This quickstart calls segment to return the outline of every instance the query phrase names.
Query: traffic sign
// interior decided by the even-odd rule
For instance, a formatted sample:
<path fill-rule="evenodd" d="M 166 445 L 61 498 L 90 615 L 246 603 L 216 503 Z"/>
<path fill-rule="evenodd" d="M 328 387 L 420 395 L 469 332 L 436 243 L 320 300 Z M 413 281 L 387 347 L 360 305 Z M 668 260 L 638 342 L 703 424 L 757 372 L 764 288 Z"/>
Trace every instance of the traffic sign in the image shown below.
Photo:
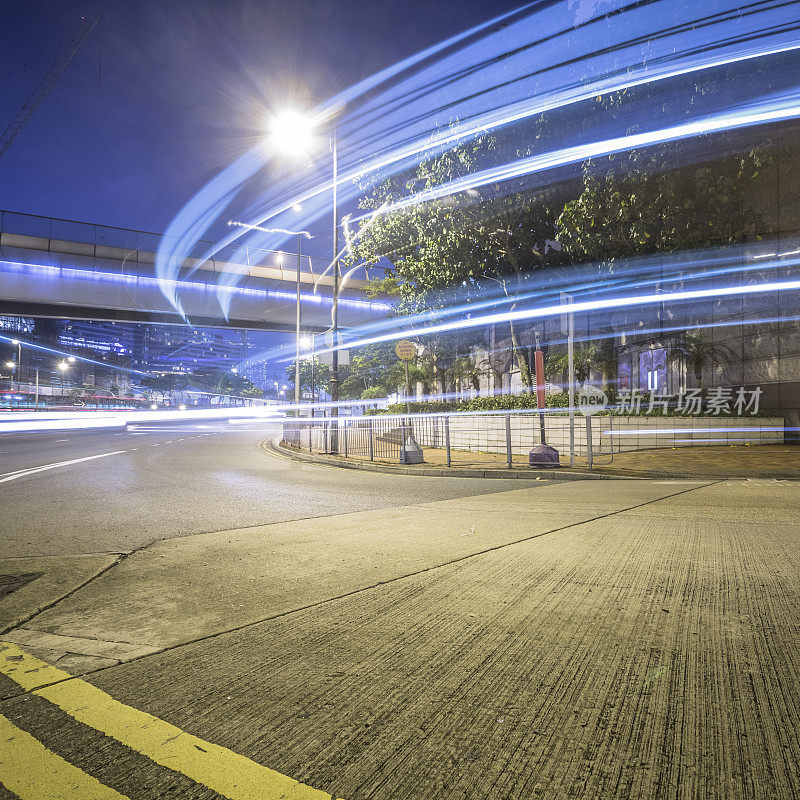
<path fill-rule="evenodd" d="M 404 339 L 397 342 L 395 349 L 396 354 L 399 359 L 406 361 L 413 359 L 417 353 L 417 349 L 415 344 L 410 340 Z"/>

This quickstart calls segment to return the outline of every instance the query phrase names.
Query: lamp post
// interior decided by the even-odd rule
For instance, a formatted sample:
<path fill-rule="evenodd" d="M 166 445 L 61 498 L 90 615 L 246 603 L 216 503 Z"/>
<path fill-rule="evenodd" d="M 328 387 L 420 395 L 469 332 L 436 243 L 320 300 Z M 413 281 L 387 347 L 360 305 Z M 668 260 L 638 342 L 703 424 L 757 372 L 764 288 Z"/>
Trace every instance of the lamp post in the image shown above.
<path fill-rule="evenodd" d="M 338 131 L 335 125 L 330 126 L 330 148 L 332 159 L 332 227 L 333 249 L 332 258 L 333 278 L 332 339 L 333 344 L 330 384 L 331 404 L 331 417 L 338 417 L 339 382 L 338 369 L 338 297 L 339 285 L 338 240 Z M 297 111 L 290 110 L 274 116 L 270 125 L 270 144 L 274 149 L 293 155 L 303 155 L 310 150 L 314 142 L 314 131 L 316 120 Z M 335 424 L 332 431 L 332 450 L 338 452 L 338 430 Z"/>
<path fill-rule="evenodd" d="M 58 362 L 56 366 L 60 373 L 61 379 L 61 383 L 62 399 L 65 395 L 65 374 L 69 367 L 70 366 L 67 360 L 63 360 L 60 362 Z"/>
<path fill-rule="evenodd" d="M 18 389 L 21 382 L 21 367 L 22 363 L 21 356 L 21 341 L 17 339 L 12 339 L 11 342 L 12 345 L 17 347 L 17 358 L 16 362 L 15 375 L 18 385 Z"/>
<path fill-rule="evenodd" d="M 9 379 L 10 383 L 10 389 L 12 393 L 14 390 L 14 378 L 16 374 L 17 363 L 10 361 L 5 362 L 5 366 L 12 371 Z"/>
<path fill-rule="evenodd" d="M 296 343 L 295 374 L 295 405 L 299 406 L 300 398 L 299 376 L 300 372 L 301 306 L 301 281 L 300 277 L 302 246 L 303 237 L 310 239 L 314 236 L 307 231 L 290 231 L 282 229 L 268 228 L 229 220 L 228 225 L 242 227 L 267 233 L 280 233 L 297 236 L 296 283 Z M 293 210 L 299 213 L 303 208 L 298 204 L 294 204 Z"/>
<path fill-rule="evenodd" d="M 338 412 L 339 388 L 338 365 L 338 303 L 339 281 L 338 247 L 338 131 L 334 126 L 331 131 L 330 146 L 332 157 L 332 230 L 333 246 L 332 250 L 333 270 L 333 294 L 332 327 L 333 343 L 330 384 L 331 406 L 331 416 L 336 420 L 332 427 L 332 449 L 334 453 L 338 453 Z"/>

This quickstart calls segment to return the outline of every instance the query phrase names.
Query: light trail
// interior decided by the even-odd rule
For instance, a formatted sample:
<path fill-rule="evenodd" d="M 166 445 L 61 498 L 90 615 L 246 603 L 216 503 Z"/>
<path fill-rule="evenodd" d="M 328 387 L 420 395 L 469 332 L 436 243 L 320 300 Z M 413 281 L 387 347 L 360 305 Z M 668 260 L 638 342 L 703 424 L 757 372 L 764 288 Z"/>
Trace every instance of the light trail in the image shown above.
<path fill-rule="evenodd" d="M 796 290 L 800 289 L 800 280 L 774 282 L 758 285 L 744 285 L 672 292 L 655 293 L 601 300 L 575 302 L 571 304 L 560 304 L 531 309 L 525 309 L 481 316 L 439 324 L 395 331 L 386 334 L 347 341 L 335 348 L 331 347 L 317 351 L 317 355 L 340 349 L 350 349 L 404 338 L 442 333 L 513 321 L 546 318 L 568 313 L 577 313 L 631 307 L 667 302 L 726 297 L 751 294 L 761 294 Z"/>
<path fill-rule="evenodd" d="M 678 77 L 790 52 L 800 47 L 797 18 L 788 3 L 765 1 L 740 5 L 724 2 L 681 6 L 666 15 L 665 4 L 651 0 L 619 6 L 569 26 L 571 7 L 564 3 L 530 4 L 437 45 L 346 90 L 319 108 L 318 118 L 348 106 L 337 121 L 347 162 L 342 164 L 340 202 L 350 202 L 358 193 L 351 182 L 379 173 L 383 178 L 414 165 L 419 160 L 495 129 L 616 91 L 667 82 Z M 157 274 L 166 280 L 161 290 L 179 312 L 178 288 L 166 281 L 176 278 L 196 239 L 233 203 L 239 191 L 263 166 L 264 154 L 255 148 L 209 183 L 175 219 L 157 259 Z M 303 203 L 306 227 L 326 212 L 331 182 L 312 174 L 297 179 L 278 180 L 272 195 L 280 198 L 264 209 L 263 202 L 244 215 L 254 226 L 275 218 L 278 225 L 296 203 Z M 223 313 L 228 314 L 230 290 L 242 277 L 227 271 L 220 278 L 217 295 Z M 243 236 L 240 232 L 230 234 L 201 256 L 206 260 Z M 279 247 L 281 240 L 265 238 L 250 230 L 251 242 Z M 564 59 L 564 37 L 569 39 L 576 54 L 568 64 Z M 524 76 L 513 86 L 506 78 L 510 75 Z M 535 62 L 538 72 L 521 68 Z M 753 119 L 748 124 L 762 124 L 770 119 Z"/>
<path fill-rule="evenodd" d="M 353 221 L 371 220 L 376 215 L 390 213 L 493 183 L 497 183 L 610 154 L 726 131 L 792 119 L 800 118 L 800 93 L 796 92 L 780 100 L 765 101 L 763 107 L 743 108 L 709 117 L 693 122 L 640 134 L 612 138 L 541 154 L 475 173 L 411 196 L 402 201 L 359 217 Z"/>

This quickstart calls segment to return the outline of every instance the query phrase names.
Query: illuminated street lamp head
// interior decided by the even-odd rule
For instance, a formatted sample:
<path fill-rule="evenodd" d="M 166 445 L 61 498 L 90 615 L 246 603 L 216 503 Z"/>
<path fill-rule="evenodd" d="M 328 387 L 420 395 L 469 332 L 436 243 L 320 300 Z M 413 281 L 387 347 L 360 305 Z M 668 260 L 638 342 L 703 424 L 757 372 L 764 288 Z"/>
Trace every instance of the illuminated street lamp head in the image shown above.
<path fill-rule="evenodd" d="M 20 344 L 20 341 L 17 339 L 11 339 L 11 344 L 14 346 L 16 346 Z"/>
<path fill-rule="evenodd" d="M 75 362 L 76 358 L 73 356 L 69 356 L 67 359 L 67 360 L 70 364 Z"/>
<path fill-rule="evenodd" d="M 306 350 L 310 349 L 312 345 L 312 340 L 310 336 L 305 335 L 300 337 L 299 344 L 301 349 Z"/>
<path fill-rule="evenodd" d="M 69 368 L 69 364 L 65 361 L 61 361 L 56 365 L 58 370 L 63 372 L 67 370 Z"/>
<path fill-rule="evenodd" d="M 271 150 L 295 157 L 301 157 L 311 150 L 314 140 L 315 121 L 311 116 L 300 111 L 288 109 L 273 115 L 269 121 L 269 128 L 268 143 Z"/>
<path fill-rule="evenodd" d="M 16 367 L 16 363 L 12 361 L 7 361 L 5 364 L 6 367 L 10 369 L 15 369 Z"/>

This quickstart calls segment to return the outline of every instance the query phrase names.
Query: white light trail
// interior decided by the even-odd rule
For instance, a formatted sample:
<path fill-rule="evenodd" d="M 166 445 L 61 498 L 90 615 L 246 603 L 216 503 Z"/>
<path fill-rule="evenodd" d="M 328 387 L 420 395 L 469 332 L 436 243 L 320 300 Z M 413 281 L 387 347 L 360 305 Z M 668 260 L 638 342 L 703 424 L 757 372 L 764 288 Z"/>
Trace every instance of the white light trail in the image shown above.
<path fill-rule="evenodd" d="M 664 143 L 676 141 L 714 133 L 797 118 L 800 114 L 800 95 L 795 94 L 781 101 L 767 101 L 767 103 L 777 103 L 777 107 L 763 109 L 760 105 L 752 108 L 743 108 L 710 116 L 696 121 L 644 133 L 612 138 L 539 154 L 496 167 L 479 171 L 464 177 L 411 196 L 402 201 L 361 216 L 356 221 L 369 219 L 381 213 L 386 214 L 409 207 L 480 187 L 492 183 L 496 183 L 562 166 L 583 162 L 589 159 Z"/>
<path fill-rule="evenodd" d="M 742 285 L 673 292 L 665 292 L 553 305 L 538 308 L 517 310 L 468 318 L 445 323 L 395 331 L 380 335 L 347 341 L 336 348 L 332 347 L 319 350 L 317 354 L 331 352 L 335 349 L 348 349 L 415 336 L 420 336 L 485 326 L 512 321 L 552 317 L 569 312 L 577 313 L 669 302 L 752 294 L 762 294 L 800 289 L 800 279 L 754 285 Z M 401 318 L 397 322 L 402 325 L 408 322 Z"/>

